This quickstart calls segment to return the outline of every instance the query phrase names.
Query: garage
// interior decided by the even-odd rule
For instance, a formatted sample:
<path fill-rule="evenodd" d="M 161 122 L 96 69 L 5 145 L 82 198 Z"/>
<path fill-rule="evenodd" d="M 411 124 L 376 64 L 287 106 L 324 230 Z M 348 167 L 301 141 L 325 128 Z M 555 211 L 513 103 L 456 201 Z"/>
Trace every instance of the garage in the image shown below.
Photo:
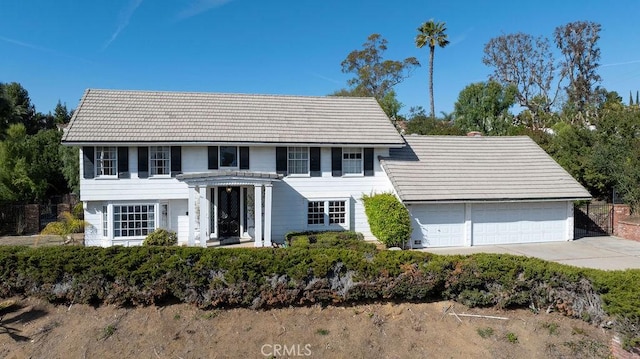
<path fill-rule="evenodd" d="M 390 149 L 389 156 L 380 160 L 381 165 L 391 182 L 398 197 L 409 210 L 412 222 L 411 248 L 494 245 L 573 240 L 573 201 L 591 199 L 589 193 L 528 136 L 503 137 L 419 136 L 405 136 L 406 147 Z"/>
<path fill-rule="evenodd" d="M 465 234 L 464 230 L 465 216 L 464 204 L 435 204 L 433 205 L 420 205 L 411 207 L 410 212 L 413 227 L 412 238 L 412 247 L 416 248 L 423 247 L 434 247 L 463 246 Z"/>
<path fill-rule="evenodd" d="M 567 240 L 567 202 L 538 202 L 528 203 L 504 203 L 472 204 L 471 210 L 472 238 L 472 245 L 490 245 L 514 243 L 524 243 L 558 241 Z"/>

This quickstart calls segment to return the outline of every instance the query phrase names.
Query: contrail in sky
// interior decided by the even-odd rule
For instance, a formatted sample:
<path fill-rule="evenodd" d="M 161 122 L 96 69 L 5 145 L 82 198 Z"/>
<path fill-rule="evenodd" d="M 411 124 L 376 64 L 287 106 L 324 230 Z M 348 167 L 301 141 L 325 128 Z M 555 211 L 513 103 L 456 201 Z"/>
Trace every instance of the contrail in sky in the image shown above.
<path fill-rule="evenodd" d="M 132 16 L 136 10 L 141 4 L 144 0 L 131 0 L 125 8 L 119 14 L 117 27 L 115 31 L 109 39 L 105 43 L 100 50 L 102 51 L 106 50 L 110 45 L 128 25 Z"/>

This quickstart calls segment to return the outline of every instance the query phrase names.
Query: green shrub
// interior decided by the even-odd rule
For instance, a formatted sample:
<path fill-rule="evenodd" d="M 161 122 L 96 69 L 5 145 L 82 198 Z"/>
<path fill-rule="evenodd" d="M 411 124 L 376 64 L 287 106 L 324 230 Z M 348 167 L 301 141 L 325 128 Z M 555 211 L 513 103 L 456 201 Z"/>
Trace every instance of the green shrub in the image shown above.
<path fill-rule="evenodd" d="M 412 230 L 410 216 L 408 211 L 393 193 L 383 193 L 369 196 L 364 194 L 362 198 L 372 234 L 381 242 L 388 247 L 403 247 L 410 238 Z"/>
<path fill-rule="evenodd" d="M 148 246 L 174 246 L 177 242 L 177 235 L 175 232 L 160 228 L 158 228 L 148 235 L 143 242 L 143 245 Z"/>
<path fill-rule="evenodd" d="M 378 249 L 374 243 L 364 241 L 364 236 L 360 233 L 349 231 L 306 231 L 304 232 L 291 232 L 286 235 L 286 240 L 290 247 L 311 249 L 312 248 L 323 248 L 346 249 L 368 252 L 374 252 Z"/>

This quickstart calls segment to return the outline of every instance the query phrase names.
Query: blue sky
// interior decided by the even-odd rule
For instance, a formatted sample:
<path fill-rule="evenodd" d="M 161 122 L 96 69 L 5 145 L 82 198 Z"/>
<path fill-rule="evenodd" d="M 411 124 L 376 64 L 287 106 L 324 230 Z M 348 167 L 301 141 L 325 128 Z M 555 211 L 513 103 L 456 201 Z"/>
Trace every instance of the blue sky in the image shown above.
<path fill-rule="evenodd" d="M 74 109 L 86 88 L 100 88 L 312 95 L 326 95 L 346 86 L 349 75 L 342 73 L 340 63 L 352 50 L 359 49 L 371 33 L 378 33 L 388 40 L 387 59 L 403 59 L 410 56 L 416 56 L 423 65 L 395 89 L 403 105 L 402 114 L 415 105 L 428 109 L 428 49 L 416 49 L 414 41 L 418 25 L 430 19 L 446 22 L 451 43 L 446 49 L 436 49 L 434 85 L 436 112 L 451 112 L 460 91 L 469 84 L 487 80 L 490 69 L 482 64 L 483 47 L 491 38 L 504 34 L 520 32 L 551 37 L 555 27 L 572 21 L 585 20 L 597 22 L 603 25 L 600 42 L 602 85 L 610 91 L 617 91 L 627 103 L 630 91 L 640 90 L 640 26 L 636 20 L 640 10 L 640 0 L 607 1 L 595 0 L 571 1 L 545 0 L 521 2 L 486 1 L 372 0 L 366 1 L 322 0 L 271 1 L 263 0 L 110 0 L 87 1 L 67 0 L 0 0 L 0 82 L 19 82 L 28 90 L 37 110 L 45 113 L 53 110 L 58 99 Z"/>

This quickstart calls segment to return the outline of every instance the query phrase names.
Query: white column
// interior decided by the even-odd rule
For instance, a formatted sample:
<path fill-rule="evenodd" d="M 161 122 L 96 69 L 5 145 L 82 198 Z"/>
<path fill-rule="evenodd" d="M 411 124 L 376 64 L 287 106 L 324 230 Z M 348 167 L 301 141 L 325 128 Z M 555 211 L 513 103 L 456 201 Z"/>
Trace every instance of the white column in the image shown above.
<path fill-rule="evenodd" d="M 567 209 L 566 230 L 566 241 L 570 241 L 574 240 L 574 206 L 573 202 L 569 201 L 567 201 Z"/>
<path fill-rule="evenodd" d="M 195 207 L 197 192 L 194 186 L 190 186 L 188 190 L 189 195 L 188 202 L 188 207 L 187 207 L 189 223 L 188 238 L 188 246 L 195 246 L 195 233 L 196 217 L 195 219 L 196 212 Z"/>
<path fill-rule="evenodd" d="M 208 217 L 209 201 L 207 198 L 207 186 L 203 186 L 199 188 L 199 192 L 200 200 L 199 199 L 200 207 L 199 211 L 200 217 L 199 216 L 200 229 L 200 243 L 202 247 L 206 247 L 207 243 L 209 228 L 208 230 L 209 224 Z"/>
<path fill-rule="evenodd" d="M 255 234 L 255 247 L 263 247 L 262 238 L 262 185 L 254 185 L 254 212 L 255 220 L 254 218 Z"/>
<path fill-rule="evenodd" d="M 271 247 L 271 221 L 272 213 L 271 209 L 272 205 L 272 184 L 265 184 L 265 204 L 264 227 L 264 247 Z"/>

